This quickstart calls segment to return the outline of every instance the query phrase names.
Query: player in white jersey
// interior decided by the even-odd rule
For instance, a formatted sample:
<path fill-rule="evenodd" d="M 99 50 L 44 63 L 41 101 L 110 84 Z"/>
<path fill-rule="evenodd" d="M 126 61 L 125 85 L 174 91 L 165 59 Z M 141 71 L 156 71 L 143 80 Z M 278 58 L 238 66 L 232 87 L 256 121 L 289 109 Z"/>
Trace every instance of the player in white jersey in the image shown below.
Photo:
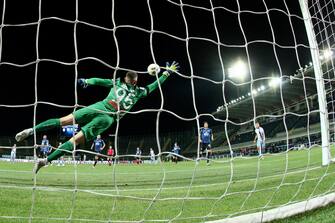
<path fill-rule="evenodd" d="M 155 163 L 155 153 L 153 149 L 151 147 L 150 150 L 150 155 L 151 163 Z"/>
<path fill-rule="evenodd" d="M 257 139 L 257 143 L 256 144 L 260 159 L 261 158 L 263 158 L 262 151 L 263 150 L 265 149 L 265 134 L 264 129 L 260 126 L 259 122 L 256 122 L 255 125 L 255 131 L 256 135 L 255 136 L 254 143 L 255 143 Z"/>
<path fill-rule="evenodd" d="M 142 150 L 138 147 L 137 146 L 135 155 L 136 161 L 137 164 L 141 164 L 142 162 L 141 158 L 142 152 Z"/>
<path fill-rule="evenodd" d="M 16 144 L 14 144 L 11 150 L 10 161 L 13 162 L 15 161 L 16 157 Z"/>

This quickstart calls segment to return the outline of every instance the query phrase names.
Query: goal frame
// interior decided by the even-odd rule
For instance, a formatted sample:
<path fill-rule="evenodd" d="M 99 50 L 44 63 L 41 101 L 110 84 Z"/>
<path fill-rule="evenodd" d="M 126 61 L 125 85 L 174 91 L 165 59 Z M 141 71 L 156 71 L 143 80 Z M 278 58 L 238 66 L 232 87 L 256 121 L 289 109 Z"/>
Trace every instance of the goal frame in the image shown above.
<path fill-rule="evenodd" d="M 320 50 L 317 41 L 315 32 L 313 28 L 312 17 L 309 10 L 308 5 L 308 0 L 299 0 L 299 2 L 304 21 L 306 31 L 310 48 L 315 78 L 319 108 L 320 122 L 321 141 L 322 153 L 322 165 L 324 166 L 329 165 L 331 160 L 330 149 L 329 126 L 328 113 L 325 88 L 322 69 L 322 65 L 320 61 Z"/>

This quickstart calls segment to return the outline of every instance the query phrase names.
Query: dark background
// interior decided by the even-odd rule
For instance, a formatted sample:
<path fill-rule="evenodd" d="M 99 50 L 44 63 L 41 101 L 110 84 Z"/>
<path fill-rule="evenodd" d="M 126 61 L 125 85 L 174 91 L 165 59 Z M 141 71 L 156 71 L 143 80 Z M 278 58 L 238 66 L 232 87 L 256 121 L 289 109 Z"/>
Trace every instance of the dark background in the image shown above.
<path fill-rule="evenodd" d="M 0 135 L 13 136 L 17 131 L 33 126 L 35 108 L 37 123 L 49 118 L 60 117 L 72 112 L 76 103 L 80 105 L 89 105 L 104 98 L 110 90 L 100 87 L 92 87 L 84 89 L 77 88 L 78 101 L 75 100 L 75 92 L 76 72 L 79 78 L 88 78 L 92 77 L 111 78 L 118 61 L 121 69 L 117 71 L 117 76 L 123 77 L 127 69 L 144 72 L 147 66 L 154 61 L 163 66 L 166 61 L 178 61 L 181 66 L 180 72 L 184 75 L 207 78 L 207 80 L 193 79 L 194 97 L 192 96 L 192 80 L 174 74 L 163 84 L 164 108 L 183 118 L 191 119 L 196 117 L 196 109 L 199 114 L 213 113 L 224 102 L 224 97 L 227 102 L 250 91 L 250 83 L 238 86 L 228 82 L 213 84 L 210 80 L 221 82 L 229 79 L 224 75 L 231 64 L 238 59 L 250 62 L 252 74 L 249 80 L 276 75 L 291 75 L 298 68 L 308 63 L 310 57 L 306 35 L 298 1 L 286 0 L 240 0 L 238 5 L 236 0 L 207 0 L 199 1 L 184 0 L 182 8 L 178 0 L 150 0 L 78 1 L 78 22 L 75 29 L 76 13 L 76 0 L 41 0 L 41 20 L 39 20 L 39 1 L 6 0 L 1 3 L 2 35 L 0 75 L 1 75 L 0 90 Z M 139 114 L 128 114 L 120 123 L 120 135 L 153 133 L 156 129 L 157 112 L 146 112 Z M 159 130 L 163 132 L 190 129 L 196 127 L 196 121 L 184 121 L 171 114 L 163 112 L 159 120 Z M 139 102 L 132 111 L 138 111 L 142 109 L 159 109 L 162 102 L 159 89 L 153 94 Z M 156 79 L 144 73 L 140 73 L 139 85 L 145 86 Z M 218 41 L 213 20 L 213 11 L 221 44 L 218 49 Z M 200 121 L 207 120 L 212 126 L 217 124 L 209 117 L 203 116 Z M 218 50 L 221 52 L 224 72 L 221 65 Z M 255 81 L 254 86 L 266 84 L 261 81 Z M 188 3 L 202 8 L 189 7 Z M 79 60 L 76 65 L 76 53 Z M 113 127 L 107 134 L 113 133 Z M 211 2 L 216 9 L 212 10 Z M 75 49 L 75 41 L 77 45 L 77 53 Z M 154 32 L 150 32 L 152 25 Z M 37 63 L 37 57 L 41 60 Z M 36 99 L 38 104 L 34 106 Z"/>

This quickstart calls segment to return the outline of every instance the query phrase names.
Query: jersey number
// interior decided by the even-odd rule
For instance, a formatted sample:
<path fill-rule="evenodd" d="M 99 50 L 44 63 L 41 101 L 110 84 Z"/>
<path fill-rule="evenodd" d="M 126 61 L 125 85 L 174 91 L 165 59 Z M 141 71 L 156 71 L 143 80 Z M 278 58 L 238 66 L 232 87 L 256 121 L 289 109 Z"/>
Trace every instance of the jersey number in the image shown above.
<path fill-rule="evenodd" d="M 122 108 L 122 109 L 126 110 L 130 108 L 133 105 L 134 101 L 133 103 L 133 98 L 131 98 L 136 96 L 133 93 L 127 94 L 125 90 L 121 88 L 118 88 L 116 94 L 117 92 L 117 97 L 118 101 L 120 104 Z"/>

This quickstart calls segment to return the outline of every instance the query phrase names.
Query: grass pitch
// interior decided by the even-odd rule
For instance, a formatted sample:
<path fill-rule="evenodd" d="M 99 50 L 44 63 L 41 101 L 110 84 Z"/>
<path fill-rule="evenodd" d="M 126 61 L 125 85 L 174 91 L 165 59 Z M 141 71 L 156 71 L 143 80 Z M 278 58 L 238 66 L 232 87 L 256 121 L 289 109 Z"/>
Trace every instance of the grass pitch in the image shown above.
<path fill-rule="evenodd" d="M 0 222 L 35 222 L 96 222 L 141 221 L 148 222 L 154 220 L 158 220 L 178 222 L 202 222 L 269 209 L 334 191 L 335 187 L 335 165 L 321 168 L 321 148 L 314 148 L 310 150 L 292 151 L 287 153 L 268 155 L 263 161 L 256 158 L 237 158 L 230 162 L 226 160 L 220 160 L 207 167 L 204 160 L 198 164 L 195 162 L 165 163 L 153 165 L 148 164 L 138 165 L 119 164 L 111 167 L 99 164 L 94 170 L 91 165 L 68 165 L 64 167 L 52 166 L 41 169 L 36 178 L 36 186 L 32 172 L 33 163 L 16 163 L 0 162 Z M 299 222 L 309 222 L 306 216 L 301 217 Z M 278 222 L 297 222 L 298 216 L 293 221 L 286 220 Z"/>

